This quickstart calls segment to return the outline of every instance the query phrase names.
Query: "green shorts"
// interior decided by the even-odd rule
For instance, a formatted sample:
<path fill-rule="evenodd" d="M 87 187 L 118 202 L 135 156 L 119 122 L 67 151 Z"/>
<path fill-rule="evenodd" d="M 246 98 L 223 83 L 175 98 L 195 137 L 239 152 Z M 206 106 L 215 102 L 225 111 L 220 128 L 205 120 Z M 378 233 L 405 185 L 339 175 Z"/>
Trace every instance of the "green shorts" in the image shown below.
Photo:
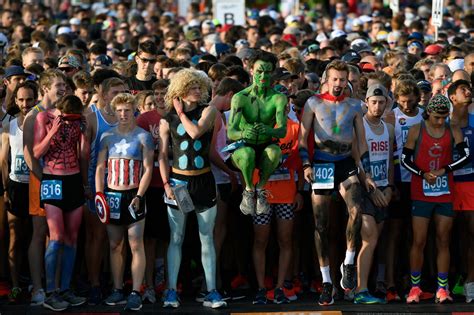
<path fill-rule="evenodd" d="M 428 202 L 424 201 L 412 200 L 412 216 L 430 218 L 434 215 L 432 214 L 450 217 L 454 217 L 454 212 L 453 208 L 452 203 Z"/>

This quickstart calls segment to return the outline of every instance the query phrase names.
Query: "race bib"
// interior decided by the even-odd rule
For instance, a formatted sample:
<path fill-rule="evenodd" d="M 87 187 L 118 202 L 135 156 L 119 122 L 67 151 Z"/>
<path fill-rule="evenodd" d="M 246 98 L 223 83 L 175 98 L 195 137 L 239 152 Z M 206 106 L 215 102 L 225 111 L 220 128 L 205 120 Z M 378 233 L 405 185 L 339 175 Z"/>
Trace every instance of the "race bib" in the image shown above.
<path fill-rule="evenodd" d="M 334 163 L 325 163 L 323 164 L 315 164 L 313 167 L 314 183 L 312 183 L 312 189 L 334 189 L 334 178 L 335 168 Z"/>
<path fill-rule="evenodd" d="M 285 168 L 280 168 L 282 169 L 276 169 L 273 174 L 272 174 L 268 180 L 269 181 L 281 181 L 288 180 L 291 178 L 289 169 Z"/>
<path fill-rule="evenodd" d="M 27 164 L 26 163 L 23 155 L 16 155 L 15 157 L 14 170 L 14 174 L 17 175 L 29 175 L 29 171 L 30 172 Z"/>
<path fill-rule="evenodd" d="M 408 133 L 410 127 L 406 126 L 402 126 L 401 128 L 402 144 L 402 148 L 405 144 L 407 139 Z"/>
<path fill-rule="evenodd" d="M 62 181 L 60 180 L 43 180 L 41 183 L 41 200 L 62 200 Z"/>
<path fill-rule="evenodd" d="M 120 219 L 121 209 L 121 193 L 117 192 L 107 192 L 105 193 L 106 197 L 106 200 L 110 208 L 110 218 L 113 219 Z"/>
<path fill-rule="evenodd" d="M 387 162 L 384 160 L 379 160 L 377 161 L 371 161 L 370 164 L 372 177 L 375 182 L 378 186 L 387 186 L 388 184 L 388 177 Z"/>
<path fill-rule="evenodd" d="M 436 182 L 432 185 L 430 185 L 424 178 L 423 181 L 423 192 L 425 196 L 433 196 L 433 197 L 445 195 L 450 194 L 448 182 L 448 177 L 445 173 L 445 175 L 436 178 Z"/>

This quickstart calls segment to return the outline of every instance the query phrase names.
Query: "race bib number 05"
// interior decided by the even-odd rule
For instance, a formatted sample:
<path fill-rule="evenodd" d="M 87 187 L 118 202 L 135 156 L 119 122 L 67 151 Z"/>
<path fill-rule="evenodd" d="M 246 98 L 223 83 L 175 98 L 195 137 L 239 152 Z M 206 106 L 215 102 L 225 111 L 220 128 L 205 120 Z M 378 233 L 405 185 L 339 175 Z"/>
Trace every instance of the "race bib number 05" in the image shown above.
<path fill-rule="evenodd" d="M 432 185 L 430 185 L 424 178 L 423 181 L 423 192 L 425 196 L 434 196 L 434 197 L 443 195 L 450 194 L 448 183 L 448 175 L 444 175 L 436 178 L 436 182 Z"/>
<path fill-rule="evenodd" d="M 313 166 L 314 182 L 312 185 L 312 189 L 334 189 L 334 180 L 335 168 L 334 163 L 325 163 L 323 164 L 316 164 Z"/>
<path fill-rule="evenodd" d="M 62 181 L 60 180 L 43 180 L 41 183 L 41 200 L 62 200 Z"/>
<path fill-rule="evenodd" d="M 106 197 L 106 200 L 110 208 L 110 218 L 113 219 L 120 219 L 121 209 L 121 193 L 115 192 L 107 192 L 105 193 Z"/>

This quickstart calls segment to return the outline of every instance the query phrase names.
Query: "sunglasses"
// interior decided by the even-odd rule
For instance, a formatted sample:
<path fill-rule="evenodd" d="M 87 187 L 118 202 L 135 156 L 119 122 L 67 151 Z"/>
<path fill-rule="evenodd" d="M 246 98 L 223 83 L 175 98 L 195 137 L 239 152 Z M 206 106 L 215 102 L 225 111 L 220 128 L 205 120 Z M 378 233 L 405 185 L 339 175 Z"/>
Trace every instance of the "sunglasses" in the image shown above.
<path fill-rule="evenodd" d="M 149 63 L 153 64 L 156 63 L 157 59 L 151 59 L 143 58 L 139 56 L 137 56 L 141 61 L 145 63 Z"/>

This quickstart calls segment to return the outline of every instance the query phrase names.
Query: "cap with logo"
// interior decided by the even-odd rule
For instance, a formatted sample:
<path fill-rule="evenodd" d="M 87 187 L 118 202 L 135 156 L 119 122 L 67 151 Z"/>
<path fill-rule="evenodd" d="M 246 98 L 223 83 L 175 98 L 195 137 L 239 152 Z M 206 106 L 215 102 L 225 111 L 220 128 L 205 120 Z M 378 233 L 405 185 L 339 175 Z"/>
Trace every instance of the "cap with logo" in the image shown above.
<path fill-rule="evenodd" d="M 378 84 L 374 84 L 370 85 L 367 91 L 366 95 L 366 99 L 373 96 L 382 96 L 386 98 L 388 98 L 388 93 L 386 88 L 382 85 L 377 83 Z"/>
<path fill-rule="evenodd" d="M 58 67 L 59 68 L 63 68 L 70 67 L 78 69 L 80 69 L 82 68 L 80 63 L 78 59 L 74 56 L 70 55 L 66 55 L 68 56 L 64 56 L 59 60 Z"/>

